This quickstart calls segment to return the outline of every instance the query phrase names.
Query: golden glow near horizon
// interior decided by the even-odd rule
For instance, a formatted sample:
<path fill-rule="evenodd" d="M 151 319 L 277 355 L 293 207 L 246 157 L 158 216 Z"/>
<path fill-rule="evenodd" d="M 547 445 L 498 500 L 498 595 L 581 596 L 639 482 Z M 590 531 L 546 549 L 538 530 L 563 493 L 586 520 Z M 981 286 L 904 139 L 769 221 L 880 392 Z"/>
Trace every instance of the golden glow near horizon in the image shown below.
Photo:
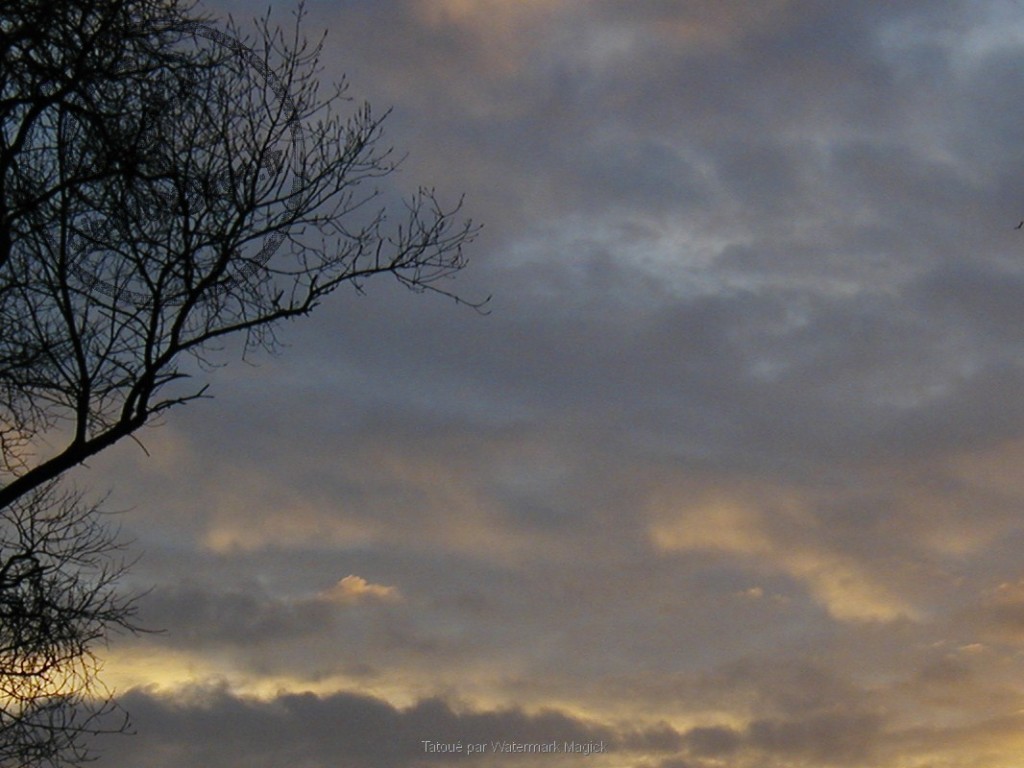
<path fill-rule="evenodd" d="M 936 457 L 928 463 L 864 465 L 859 472 L 873 499 L 884 495 L 890 507 L 877 536 L 858 543 L 851 518 L 824 519 L 820 511 L 836 501 L 832 490 L 773 479 L 667 474 L 653 466 L 595 482 L 622 486 L 623 501 L 588 500 L 587 515 L 615 515 L 616 504 L 627 503 L 631 514 L 601 523 L 620 538 L 608 541 L 598 528 L 553 535 L 550 522 L 515 521 L 503 507 L 506 493 L 562 495 L 577 470 L 550 455 L 539 465 L 530 448 L 503 441 L 506 461 L 492 463 L 493 446 L 431 484 L 428 461 L 419 470 L 408 446 L 376 466 L 402 468 L 371 481 L 412 491 L 415 502 L 391 509 L 392 519 L 376 521 L 353 508 L 277 505 L 256 467 L 231 469 L 232 485 L 209 484 L 221 514 L 214 530 L 235 531 L 232 546 L 201 548 L 218 562 L 336 550 L 339 565 L 361 550 L 404 553 L 390 566 L 323 577 L 298 592 L 246 596 L 243 590 L 222 594 L 205 621 L 228 620 L 223 636 L 184 648 L 168 619 L 169 637 L 116 641 L 106 660 L 106 679 L 118 691 L 140 690 L 168 702 L 217 685 L 233 696 L 270 703 L 285 695 L 366 695 L 404 713 L 439 695 L 468 713 L 518 711 L 539 717 L 546 711 L 611 730 L 669 729 L 678 745 L 720 744 L 741 764 L 804 717 L 785 701 L 835 696 L 833 704 L 801 705 L 823 739 L 847 717 L 862 725 L 882 765 L 921 765 L 926 756 L 959 755 L 985 741 L 984 766 L 1005 766 L 1021 740 L 1011 727 L 1024 705 L 1024 566 L 948 602 L 963 579 L 957 572 L 996 545 L 1017 523 L 997 508 L 971 525 L 957 513 L 979 490 L 1012 499 L 1023 497 L 1013 471 L 1014 447 Z M 736 575 L 709 594 L 694 583 L 668 587 L 673 571 L 698 579 L 703 567 Z M 811 658 L 784 648 L 793 641 L 800 649 L 800 624 L 810 637 L 831 626 Z M 406 556 L 451 564 L 429 577 L 399 565 Z M 628 539 L 647 549 L 643 560 L 621 560 Z M 629 760 L 657 761 L 662 753 L 631 745 Z M 818 748 L 806 745 L 778 765 L 797 766 Z M 375 526 L 373 538 L 336 534 L 352 525 Z M 864 489 L 854 484 L 845 504 L 859 505 Z M 212 627 L 185 625 L 188 637 L 208 635 Z M 868 726 L 881 714 L 890 722 L 887 733 Z M 458 575 L 461 568 L 487 575 L 485 582 Z M 191 609 L 176 601 L 168 617 Z M 938 472 L 960 484 L 954 494 Z M 603 566 L 601 550 L 620 564 Z M 430 523 L 411 529 L 397 520 Z"/>

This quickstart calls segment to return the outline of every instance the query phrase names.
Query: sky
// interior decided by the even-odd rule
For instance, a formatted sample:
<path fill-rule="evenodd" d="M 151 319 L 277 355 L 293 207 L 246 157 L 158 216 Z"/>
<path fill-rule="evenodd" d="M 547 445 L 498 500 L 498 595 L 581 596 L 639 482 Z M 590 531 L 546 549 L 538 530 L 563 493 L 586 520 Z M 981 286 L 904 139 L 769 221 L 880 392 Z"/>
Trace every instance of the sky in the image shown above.
<path fill-rule="evenodd" d="M 471 300 L 492 294 L 488 315 L 381 279 L 336 295 L 309 318 L 283 328 L 283 352 L 231 363 L 207 375 L 214 398 L 178 409 L 140 436 L 150 456 L 128 441 L 95 458 L 74 480 L 103 493 L 139 558 L 125 587 L 145 591 L 139 619 L 161 632 L 111 638 L 103 675 L 132 715 L 137 735 L 101 739 L 102 764 L 116 768 L 418 768 L 422 767 L 763 768 L 1016 768 L 1024 749 L 1024 231 L 1024 3 L 995 0 L 377 0 L 309 1 L 306 31 L 326 32 L 324 83 L 348 76 L 352 95 L 387 109 L 386 139 L 408 155 L 393 189 L 430 185 L 484 227 L 452 289 Z M 224 0 L 204 7 L 247 23 L 252 8 Z M 500 753 L 497 744 L 558 745 L 559 753 Z M 570 743 L 596 745 L 596 754 L 566 754 Z M 275 17 L 288 24 L 291 5 L 275 3 Z"/>

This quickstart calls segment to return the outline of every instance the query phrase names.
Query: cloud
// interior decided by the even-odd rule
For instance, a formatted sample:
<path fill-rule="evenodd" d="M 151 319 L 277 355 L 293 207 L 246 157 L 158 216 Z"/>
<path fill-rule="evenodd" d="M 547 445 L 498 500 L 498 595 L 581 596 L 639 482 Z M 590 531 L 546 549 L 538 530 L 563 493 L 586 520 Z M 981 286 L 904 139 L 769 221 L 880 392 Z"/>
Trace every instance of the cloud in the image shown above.
<path fill-rule="evenodd" d="M 989 646 L 1001 653 L 1008 651 L 1012 652 L 1024 644 L 1024 577 L 1011 581 L 1006 581 L 982 590 L 975 600 L 964 606 L 956 617 L 965 631 L 960 636 L 965 642 L 963 648 L 982 653 L 989 651 Z"/>
<path fill-rule="evenodd" d="M 396 587 L 369 583 L 361 577 L 354 575 L 348 575 L 329 588 L 318 594 L 318 598 L 331 603 L 344 604 L 379 601 L 388 602 L 395 602 L 402 598 Z"/>
<path fill-rule="evenodd" d="M 723 726 L 695 727 L 687 732 L 684 739 L 690 753 L 698 757 L 724 757 L 737 751 L 742 743 L 742 735 L 732 728 Z"/>
<path fill-rule="evenodd" d="M 334 628 L 338 608 L 349 609 L 362 605 L 393 604 L 403 599 L 396 587 L 371 583 L 359 576 L 349 574 L 330 587 L 312 595 L 276 596 L 268 594 L 259 583 L 249 583 L 235 589 L 223 591 L 193 582 L 158 586 L 139 600 L 141 626 L 158 632 L 152 638 L 164 645 L 180 648 L 195 647 L 277 645 L 306 639 L 329 632 Z"/>
<path fill-rule="evenodd" d="M 861 765 L 872 760 L 873 748 L 881 733 L 882 719 L 875 715 L 822 715 L 800 721 L 759 720 L 752 723 L 748 728 L 747 739 L 751 747 L 765 752 L 811 760 L 819 764 L 844 765 Z"/>
<path fill-rule="evenodd" d="M 886 583 L 888 574 L 874 575 L 869 563 L 841 551 L 814 531 L 819 524 L 815 512 L 817 493 L 813 489 L 785 488 L 773 483 L 743 486 L 733 482 L 698 490 L 692 481 L 652 499 L 651 542 L 661 552 L 709 551 L 726 556 L 740 556 L 749 561 L 751 568 L 762 571 L 778 570 L 803 583 L 813 596 L 835 618 L 842 621 L 891 620 L 920 615 L 912 604 L 890 589 Z"/>
<path fill-rule="evenodd" d="M 327 630 L 333 623 L 331 612 L 324 603 L 314 600 L 292 600 L 271 597 L 256 584 L 248 584 L 245 589 L 218 591 L 194 582 L 158 587 L 140 600 L 140 621 L 143 626 L 161 631 L 153 638 L 163 643 L 178 647 L 230 644 L 276 643 L 316 634 Z"/>
<path fill-rule="evenodd" d="M 458 709 L 438 698 L 426 699 L 401 709 L 376 698 L 344 692 L 320 697 L 309 694 L 281 695 L 268 700 L 239 697 L 220 684 L 159 695 L 139 688 L 122 697 L 122 703 L 132 714 L 140 735 L 125 740 L 109 765 L 152 768 L 206 766 L 265 766 L 294 765 L 308 767 L 351 766 L 494 765 L 497 760 L 519 764 L 516 755 L 494 754 L 493 742 L 556 743 L 604 744 L 609 756 L 592 758 L 595 765 L 607 765 L 623 752 L 657 754 L 675 746 L 678 736 L 665 745 L 666 726 L 635 730 L 594 723 L 552 709 L 531 713 L 514 708 L 485 711 Z M 452 757 L 426 751 L 424 741 L 447 744 L 486 744 L 487 750 L 474 757 L 463 752 Z M 580 755 L 545 755 L 545 764 L 559 767 L 578 764 Z"/>

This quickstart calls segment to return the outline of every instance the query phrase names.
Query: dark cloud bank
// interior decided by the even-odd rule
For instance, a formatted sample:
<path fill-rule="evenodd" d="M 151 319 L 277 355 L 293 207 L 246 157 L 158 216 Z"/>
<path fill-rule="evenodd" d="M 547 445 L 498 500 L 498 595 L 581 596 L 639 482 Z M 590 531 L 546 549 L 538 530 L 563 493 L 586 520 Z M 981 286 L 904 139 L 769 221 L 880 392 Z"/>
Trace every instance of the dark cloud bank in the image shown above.
<path fill-rule="evenodd" d="M 664 724 L 638 730 L 589 722 L 550 709 L 531 714 L 514 708 L 485 712 L 457 709 L 440 699 L 423 700 L 407 708 L 397 708 L 373 697 L 341 693 L 320 697 L 309 694 L 284 694 L 268 701 L 238 698 L 222 687 L 209 686 L 170 696 L 135 690 L 122 697 L 122 703 L 131 710 L 139 735 L 126 739 L 108 765 L 144 768 L 219 766 L 226 768 L 329 765 L 341 768 L 392 768 L 420 766 L 491 766 L 505 763 L 562 766 L 598 758 L 571 754 L 515 755 L 495 753 L 494 743 L 551 744 L 604 745 L 605 755 L 620 765 L 638 765 L 660 754 L 660 767 L 713 765 L 706 760 L 737 759 L 757 753 L 768 759 L 789 758 L 813 760 L 822 765 L 853 765 L 869 756 L 881 732 L 881 719 L 873 715 L 832 713 L 796 720 L 770 719 L 754 721 L 742 731 L 725 726 L 706 726 L 680 732 Z M 454 745 L 487 744 L 485 755 L 428 753 L 424 741 Z"/>

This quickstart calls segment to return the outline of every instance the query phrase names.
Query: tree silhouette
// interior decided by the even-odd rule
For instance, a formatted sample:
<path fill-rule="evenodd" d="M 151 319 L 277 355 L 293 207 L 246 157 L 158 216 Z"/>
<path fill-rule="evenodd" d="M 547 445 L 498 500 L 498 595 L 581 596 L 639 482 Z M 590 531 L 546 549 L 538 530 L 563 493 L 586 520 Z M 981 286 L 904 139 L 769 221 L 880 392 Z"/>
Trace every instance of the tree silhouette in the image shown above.
<path fill-rule="evenodd" d="M 56 2 L 57 8 L 80 9 L 54 18 L 53 3 L 33 0 L 12 13 L 15 29 L 43 35 L 31 19 L 34 6 L 47 6 L 46 39 L 4 44 L 14 63 L 43 61 L 39 73 L 10 75 L 4 85 L 1 220 L 10 245 L 0 253 L 0 373 L 4 391 L 5 469 L 11 479 L 0 491 L 0 507 L 132 433 L 163 411 L 201 396 L 205 388 L 168 387 L 189 378 L 180 362 L 184 353 L 204 363 L 220 338 L 244 333 L 247 347 L 274 348 L 277 324 L 307 314 L 344 282 L 358 288 L 371 276 L 388 273 L 410 288 L 450 294 L 439 282 L 464 267 L 462 248 L 475 232 L 469 223 L 454 223 L 458 205 L 444 210 L 431 191 L 422 189 L 405 203 L 400 222 L 391 229 L 388 210 L 373 207 L 379 193 L 372 182 L 396 170 L 392 150 L 380 147 L 382 122 L 366 104 L 342 120 L 337 108 L 346 101 L 344 82 L 325 100 L 318 96 L 317 66 L 323 48 L 295 36 L 290 44 L 265 18 L 259 22 L 258 45 L 207 40 L 196 33 L 208 27 L 186 15 L 177 2 Z M 16 448 L 57 425 L 67 425 L 67 438 L 58 454 L 34 464 Z M 237 29 L 223 39 L 238 41 Z"/>
<path fill-rule="evenodd" d="M 115 530 L 104 524 L 97 507 L 83 504 L 81 494 L 59 491 L 55 482 L 26 494 L 0 511 L 0 766 L 25 766 L 73 764 L 89 759 L 86 737 L 105 731 L 122 731 L 127 725 L 127 715 L 120 712 L 96 676 L 99 666 L 92 647 L 115 629 L 133 630 L 134 599 L 118 594 L 116 585 L 125 568 Z"/>
<path fill-rule="evenodd" d="M 245 349 L 277 350 L 276 330 L 282 322 L 307 315 L 344 283 L 361 292 L 365 279 L 388 274 L 413 291 L 433 291 L 478 308 L 450 291 L 445 281 L 464 267 L 463 247 L 477 232 L 470 222 L 456 221 L 462 200 L 447 208 L 425 187 L 403 202 L 387 204 L 376 183 L 395 172 L 399 159 L 382 142 L 383 116 L 350 101 L 344 80 L 325 97 L 318 92 L 323 40 L 312 45 L 302 34 L 302 5 L 287 36 L 266 17 L 257 20 L 251 40 L 232 23 L 222 30 L 180 0 L 0 0 L 0 438 L 0 528 L 0 575 L 0 600 L 30 584 L 21 574 L 34 555 L 19 542 L 17 520 L 65 520 L 85 554 L 100 555 L 94 528 L 96 510 L 61 495 L 55 485 L 68 470 L 135 432 L 168 410 L 207 395 L 202 378 L 229 337 L 243 337 Z M 108 625 L 126 625 L 131 605 L 105 615 L 101 587 L 87 607 L 102 617 L 79 625 L 74 657 L 80 661 Z M 25 647 L 15 642 L 0 664 L 1 709 L 21 696 L 8 680 L 32 678 L 38 667 L 18 667 Z M 77 753 L 66 744 L 46 757 L 52 762 Z M 118 571 L 100 571 L 96 584 L 107 586 Z M 75 561 L 56 559 L 50 570 L 59 572 Z M 43 439 L 56 450 L 35 454 Z M 55 678 L 37 675 L 34 682 L 52 684 Z M 0 726 L 0 741 L 15 732 Z M 16 617 L 22 601 L 5 610 Z"/>

